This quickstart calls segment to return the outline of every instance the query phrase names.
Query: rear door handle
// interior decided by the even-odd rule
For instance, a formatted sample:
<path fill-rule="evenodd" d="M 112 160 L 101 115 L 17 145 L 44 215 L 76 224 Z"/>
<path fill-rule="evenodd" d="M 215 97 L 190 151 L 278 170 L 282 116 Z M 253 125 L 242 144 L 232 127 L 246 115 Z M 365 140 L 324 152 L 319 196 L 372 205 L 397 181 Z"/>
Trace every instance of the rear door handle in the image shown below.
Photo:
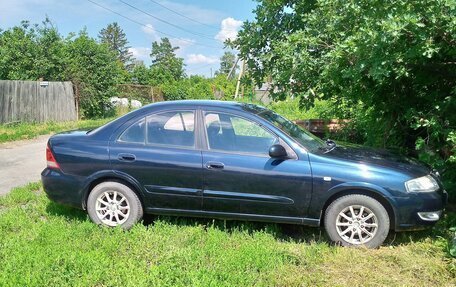
<path fill-rule="evenodd" d="M 222 169 L 224 168 L 224 164 L 220 162 L 208 161 L 205 165 L 207 169 Z"/>
<path fill-rule="evenodd" d="M 129 162 L 133 162 L 137 159 L 136 158 L 134 154 L 125 153 L 122 153 L 118 154 L 118 160 L 120 161 Z"/>

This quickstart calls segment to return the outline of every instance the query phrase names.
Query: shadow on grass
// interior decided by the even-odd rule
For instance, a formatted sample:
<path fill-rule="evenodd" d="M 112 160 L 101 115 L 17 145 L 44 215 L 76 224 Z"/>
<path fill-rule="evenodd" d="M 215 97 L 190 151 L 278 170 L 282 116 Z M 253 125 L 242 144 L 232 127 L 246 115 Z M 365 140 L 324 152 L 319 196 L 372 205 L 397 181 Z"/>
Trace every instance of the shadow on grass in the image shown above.
<path fill-rule="evenodd" d="M 288 242 L 299 243 L 324 243 L 333 245 L 327 236 L 324 227 L 313 227 L 298 225 L 269 223 L 249 221 L 227 220 L 223 220 L 207 218 L 160 216 L 145 214 L 142 223 L 146 226 L 152 226 L 157 219 L 168 224 L 180 226 L 202 226 L 205 228 L 214 228 L 229 233 L 241 231 L 251 234 L 258 232 L 265 232 L 271 234 L 275 239 Z M 424 241 L 429 239 L 434 240 L 441 237 L 450 239 L 451 235 L 448 228 L 456 226 L 456 213 L 450 210 L 445 216 L 435 227 L 419 231 L 402 232 L 398 233 L 391 231 L 383 245 L 386 246 L 394 246 L 405 245 L 416 242 Z M 53 216 L 63 217 L 68 220 L 72 220 L 82 222 L 90 220 L 86 212 L 78 209 L 52 202 L 49 202 L 46 209 L 47 213 Z"/>
<path fill-rule="evenodd" d="M 158 219 L 167 223 L 182 226 L 199 226 L 212 227 L 230 233 L 234 231 L 242 231 L 251 233 L 263 231 L 271 234 L 277 239 L 284 241 L 299 243 L 322 243 L 333 244 L 328 237 L 323 227 L 312 227 L 299 225 L 266 223 L 249 221 L 225 220 L 221 220 L 201 218 L 195 218 L 160 216 L 156 216 L 148 215 L 144 220 L 145 226 L 153 224 L 154 220 Z M 456 226 L 456 213 L 452 212 L 447 212 L 444 217 L 436 226 L 422 230 L 416 231 L 397 232 L 391 231 L 382 246 L 393 246 L 406 245 L 412 243 L 425 241 L 430 239 L 435 240 L 438 238 L 447 238 L 449 241 L 452 235 L 448 228 Z"/>
<path fill-rule="evenodd" d="M 203 226 L 205 229 L 210 228 L 214 228 L 224 232 L 231 233 L 240 231 L 250 234 L 257 232 L 264 232 L 272 235 L 276 239 L 284 241 L 299 243 L 297 242 L 307 243 L 314 242 L 331 244 L 323 228 L 289 224 L 281 224 L 250 221 L 226 220 L 207 218 L 179 217 L 146 215 L 142 223 L 147 226 L 153 225 L 156 220 L 159 220 L 168 224 L 180 226 Z"/>
<path fill-rule="evenodd" d="M 86 212 L 82 210 L 68 206 L 67 206 L 50 201 L 47 205 L 46 207 L 46 211 L 49 215 L 59 217 L 63 217 L 68 220 L 81 222 L 89 220 Z"/>

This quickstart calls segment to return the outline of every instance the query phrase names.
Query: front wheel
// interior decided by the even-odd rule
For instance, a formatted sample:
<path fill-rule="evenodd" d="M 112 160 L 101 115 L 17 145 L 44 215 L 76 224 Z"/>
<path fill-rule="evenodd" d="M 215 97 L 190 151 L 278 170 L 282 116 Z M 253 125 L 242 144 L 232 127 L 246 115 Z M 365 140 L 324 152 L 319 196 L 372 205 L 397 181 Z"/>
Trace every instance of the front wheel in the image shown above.
<path fill-rule="evenodd" d="M 383 205 L 373 198 L 368 196 L 357 194 L 351 194 L 339 198 L 330 204 L 326 211 L 324 220 L 325 228 L 329 236 L 332 241 L 340 243 L 344 246 L 365 246 L 369 248 L 375 248 L 381 245 L 388 235 L 390 224 L 389 217 L 387 212 Z"/>
<path fill-rule="evenodd" d="M 103 182 L 94 187 L 89 195 L 87 202 L 87 209 L 89 216 L 94 223 L 111 227 L 120 226 L 125 229 L 129 229 L 143 217 L 143 209 L 140 200 L 134 191 L 130 188 L 122 183 L 111 181 Z"/>

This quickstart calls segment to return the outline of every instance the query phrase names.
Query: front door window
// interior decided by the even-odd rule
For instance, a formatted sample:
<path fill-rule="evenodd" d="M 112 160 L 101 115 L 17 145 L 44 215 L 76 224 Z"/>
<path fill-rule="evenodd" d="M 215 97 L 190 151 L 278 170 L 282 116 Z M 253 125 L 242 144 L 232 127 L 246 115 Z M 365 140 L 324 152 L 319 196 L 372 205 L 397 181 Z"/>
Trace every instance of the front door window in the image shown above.
<path fill-rule="evenodd" d="M 205 123 L 209 150 L 223 151 L 239 153 L 251 153 L 264 155 L 268 155 L 269 148 L 277 141 L 277 137 L 256 123 L 241 117 L 221 113 L 211 112 L 205 114 Z"/>

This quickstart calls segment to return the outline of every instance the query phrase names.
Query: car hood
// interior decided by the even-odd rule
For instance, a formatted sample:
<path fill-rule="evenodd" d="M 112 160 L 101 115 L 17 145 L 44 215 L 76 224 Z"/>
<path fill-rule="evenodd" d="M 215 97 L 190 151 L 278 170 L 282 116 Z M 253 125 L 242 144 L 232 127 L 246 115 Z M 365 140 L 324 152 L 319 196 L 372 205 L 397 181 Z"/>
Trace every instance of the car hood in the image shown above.
<path fill-rule="evenodd" d="M 347 161 L 347 160 L 361 164 L 372 165 L 393 169 L 417 177 L 425 175 L 431 172 L 430 168 L 414 159 L 393 153 L 387 150 L 370 148 L 355 145 L 345 146 L 338 146 L 337 147 L 323 155 L 325 157 Z"/>

